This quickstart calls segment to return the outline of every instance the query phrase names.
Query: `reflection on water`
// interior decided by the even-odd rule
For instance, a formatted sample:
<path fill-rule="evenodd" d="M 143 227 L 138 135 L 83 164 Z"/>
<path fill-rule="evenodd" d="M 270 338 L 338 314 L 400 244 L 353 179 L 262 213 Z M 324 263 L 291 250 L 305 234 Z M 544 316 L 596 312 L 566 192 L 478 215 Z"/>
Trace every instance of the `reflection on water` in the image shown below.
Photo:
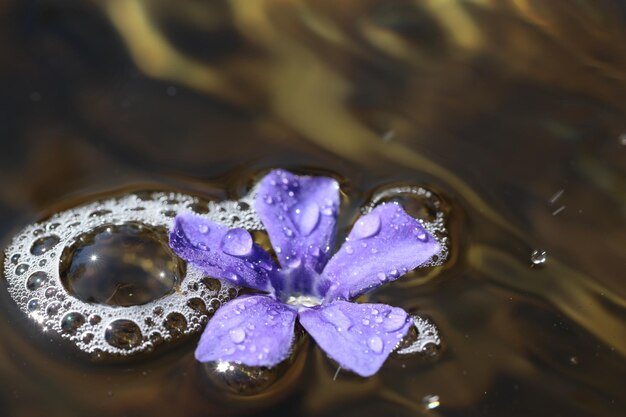
<path fill-rule="evenodd" d="M 118 367 L 89 365 L 73 359 L 66 346 L 24 324 L 3 290 L 0 411 L 10 416 L 52 416 L 147 415 L 223 415 L 259 413 L 270 415 L 445 415 L 484 416 L 521 415 L 616 416 L 623 413 L 626 366 L 626 292 L 622 279 L 626 242 L 626 159 L 622 136 L 626 130 L 626 6 L 618 0 L 551 2 L 537 0 L 341 1 L 270 0 L 258 1 L 109 1 L 9 0 L 0 5 L 1 112 L 0 227 L 5 244 L 26 223 L 113 190 L 169 186 L 212 199 L 243 196 L 266 168 L 278 166 L 338 176 L 351 212 L 340 220 L 346 230 L 374 190 L 397 183 L 434 186 L 451 205 L 450 259 L 445 266 L 417 272 L 372 294 L 369 300 L 387 302 L 431 317 L 441 331 L 446 348 L 436 360 L 391 358 L 378 376 L 365 380 L 342 371 L 314 347 L 288 382 L 243 407 L 237 399 L 217 401 L 193 358 L 193 341 L 155 358 Z M 534 250 L 547 252 L 542 267 L 530 267 Z"/>

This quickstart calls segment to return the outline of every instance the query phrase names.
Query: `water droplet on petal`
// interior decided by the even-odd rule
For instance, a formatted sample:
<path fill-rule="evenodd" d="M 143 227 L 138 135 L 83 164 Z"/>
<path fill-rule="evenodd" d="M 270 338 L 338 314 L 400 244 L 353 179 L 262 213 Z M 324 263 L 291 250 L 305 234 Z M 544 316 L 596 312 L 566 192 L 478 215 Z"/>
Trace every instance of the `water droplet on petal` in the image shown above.
<path fill-rule="evenodd" d="M 200 233 L 204 234 L 208 233 L 209 229 L 208 225 L 204 224 L 199 224 L 197 228 Z"/>
<path fill-rule="evenodd" d="M 428 240 L 428 236 L 424 229 L 419 228 L 421 229 L 416 229 L 416 238 L 422 242 L 427 242 Z"/>
<path fill-rule="evenodd" d="M 249 232 L 244 229 L 239 228 L 235 228 L 229 230 L 224 236 L 221 243 L 221 249 L 227 254 L 234 256 L 245 256 L 251 253 L 253 244 L 252 238 Z"/>
<path fill-rule="evenodd" d="M 340 310 L 337 308 L 330 307 L 325 309 L 324 309 L 322 313 L 326 320 L 332 324 L 336 327 L 338 331 L 346 330 L 350 328 L 352 324 L 351 320 Z"/>
<path fill-rule="evenodd" d="M 314 202 L 306 202 L 304 203 L 293 206 L 290 211 L 290 217 L 302 235 L 307 236 L 311 234 L 319 222 L 320 212 L 319 206 Z"/>
<path fill-rule="evenodd" d="M 382 282 L 384 282 L 387 278 L 386 274 L 383 272 L 381 272 L 377 274 L 377 278 Z"/>
<path fill-rule="evenodd" d="M 354 252 L 354 250 L 351 245 L 346 245 L 345 249 L 347 254 L 353 254 Z"/>
<path fill-rule="evenodd" d="M 383 351 L 383 347 L 384 347 L 383 341 L 379 336 L 375 335 L 368 339 L 368 347 L 375 353 L 379 354 Z"/>
<path fill-rule="evenodd" d="M 363 239 L 371 237 L 375 235 L 380 231 L 381 223 L 380 217 L 376 213 L 372 213 L 361 217 L 355 224 L 352 232 L 354 236 L 358 239 Z"/>
<path fill-rule="evenodd" d="M 236 329 L 231 329 L 229 333 L 230 338 L 234 343 L 238 344 L 243 342 L 246 336 L 244 330 L 239 328 L 234 328 Z"/>
<path fill-rule="evenodd" d="M 288 237 L 292 237 L 293 235 L 293 231 L 288 227 L 283 227 L 283 231 L 286 236 Z"/>
<path fill-rule="evenodd" d="M 386 332 L 390 332 L 397 331 L 405 325 L 407 321 L 407 317 L 405 314 L 396 312 L 392 310 L 389 315 L 384 319 L 383 323 L 383 327 Z"/>

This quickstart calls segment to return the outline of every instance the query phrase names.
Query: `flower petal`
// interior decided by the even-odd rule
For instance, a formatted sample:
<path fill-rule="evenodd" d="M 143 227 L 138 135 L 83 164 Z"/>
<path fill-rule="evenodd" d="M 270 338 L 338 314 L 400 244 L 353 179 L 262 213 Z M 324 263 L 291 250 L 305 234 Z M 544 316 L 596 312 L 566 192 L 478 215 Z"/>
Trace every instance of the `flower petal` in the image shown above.
<path fill-rule="evenodd" d="M 343 367 L 365 377 L 375 374 L 408 331 L 411 325 L 408 315 L 404 310 L 383 304 L 359 304 L 338 300 L 318 308 L 305 310 L 300 313 L 299 320 L 302 325 L 326 353 Z"/>
<path fill-rule="evenodd" d="M 188 214 L 181 214 L 176 217 L 175 224 L 170 235 L 170 246 L 180 257 L 202 269 L 208 274 L 214 277 L 226 280 L 236 285 L 264 291 L 271 291 L 270 276 L 276 271 L 277 267 L 267 252 L 253 242 L 249 232 L 243 229 L 231 229 L 196 215 Z"/>
<path fill-rule="evenodd" d="M 440 251 L 440 245 L 420 224 L 417 220 L 410 216 L 398 205 L 391 203 L 378 206 L 368 214 L 359 218 L 344 244 L 328 263 L 321 275 L 332 282 L 331 287 L 326 295 L 327 300 L 338 298 L 351 299 L 385 283 L 396 279 L 405 273 L 428 261 L 431 257 Z"/>
<path fill-rule="evenodd" d="M 273 170 L 263 178 L 258 187 L 255 208 L 266 229 L 281 264 L 284 268 L 296 267 L 301 264 L 317 272 L 321 271 L 328 259 L 328 253 L 334 242 L 335 226 L 339 204 L 339 185 L 334 179 L 325 177 L 298 176 L 283 170 Z"/>
<path fill-rule="evenodd" d="M 204 330 L 195 352 L 196 359 L 201 362 L 220 361 L 232 361 L 250 366 L 261 366 L 270 367 L 279 363 L 289 355 L 290 350 L 294 336 L 294 325 L 297 314 L 293 310 L 281 303 L 267 296 L 259 295 L 238 297 L 219 308 Z"/>

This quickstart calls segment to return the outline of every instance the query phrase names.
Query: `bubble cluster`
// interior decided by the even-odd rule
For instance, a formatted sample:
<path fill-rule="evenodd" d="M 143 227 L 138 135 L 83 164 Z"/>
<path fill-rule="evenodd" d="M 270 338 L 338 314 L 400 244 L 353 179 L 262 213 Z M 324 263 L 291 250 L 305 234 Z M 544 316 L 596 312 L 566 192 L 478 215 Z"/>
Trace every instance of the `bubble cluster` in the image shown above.
<path fill-rule="evenodd" d="M 252 195 L 239 201 L 207 202 L 191 196 L 176 193 L 141 192 L 92 203 L 55 214 L 46 221 L 28 226 L 17 235 L 5 252 L 4 272 L 9 293 L 21 310 L 44 330 L 56 333 L 96 359 L 109 355 L 120 357 L 153 350 L 156 345 L 166 343 L 200 331 L 215 310 L 238 294 L 238 288 L 207 276 L 199 269 L 177 258 L 168 258 L 167 231 L 178 213 L 193 212 L 230 227 L 257 230 L 262 229 L 261 223 L 251 208 Z M 120 262 L 126 262 L 125 268 L 135 268 L 149 279 L 162 279 L 155 288 L 146 290 L 145 283 L 102 282 L 104 274 L 98 272 L 98 260 L 106 271 L 117 271 Z M 74 286 L 82 281 L 94 281 L 87 290 L 75 291 Z M 246 243 L 238 239 L 233 247 L 235 251 L 242 250 Z M 111 298 L 94 299 L 109 291 Z M 151 246 L 153 251 L 146 254 L 139 251 Z M 136 274 L 129 274 L 128 282 L 136 278 Z M 89 261 L 93 261 L 96 266 L 89 270 Z M 68 278 L 65 271 L 71 271 L 73 275 Z M 134 245 L 126 246 L 133 239 Z"/>

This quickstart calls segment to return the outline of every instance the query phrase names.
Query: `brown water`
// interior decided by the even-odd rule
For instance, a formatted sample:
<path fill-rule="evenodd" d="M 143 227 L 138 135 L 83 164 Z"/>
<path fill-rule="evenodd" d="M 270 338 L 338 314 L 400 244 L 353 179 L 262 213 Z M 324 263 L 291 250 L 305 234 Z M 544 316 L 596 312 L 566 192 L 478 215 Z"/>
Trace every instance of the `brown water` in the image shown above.
<path fill-rule="evenodd" d="M 365 379 L 340 371 L 312 343 L 304 344 L 291 365 L 270 376 L 241 376 L 274 383 L 253 397 L 237 397 L 192 359 L 195 339 L 143 359 L 119 364 L 90 364 L 50 334 L 43 334 L 21 315 L 3 288 L 0 292 L 0 416 L 227 416 L 235 415 L 334 416 L 622 416 L 626 411 L 626 284 L 626 98 L 626 4 L 622 1 L 460 0 L 414 1 L 387 0 L 143 1 L 6 0 L 0 3 L 0 230 L 3 246 L 25 225 L 68 207 L 111 193 L 142 188 L 173 189 L 211 198 L 240 197 L 263 170 L 274 167 L 337 175 L 349 201 L 342 221 L 345 228 L 374 191 L 395 184 L 425 184 L 439 191 L 449 205 L 452 249 L 446 266 L 411 276 L 379 290 L 369 297 L 430 316 L 438 326 L 446 346 L 435 360 L 391 358 L 375 377 Z M 441 405 L 427 411 L 422 398 L 437 394 Z M 546 262 L 532 267 L 533 250 L 546 251 Z"/>

